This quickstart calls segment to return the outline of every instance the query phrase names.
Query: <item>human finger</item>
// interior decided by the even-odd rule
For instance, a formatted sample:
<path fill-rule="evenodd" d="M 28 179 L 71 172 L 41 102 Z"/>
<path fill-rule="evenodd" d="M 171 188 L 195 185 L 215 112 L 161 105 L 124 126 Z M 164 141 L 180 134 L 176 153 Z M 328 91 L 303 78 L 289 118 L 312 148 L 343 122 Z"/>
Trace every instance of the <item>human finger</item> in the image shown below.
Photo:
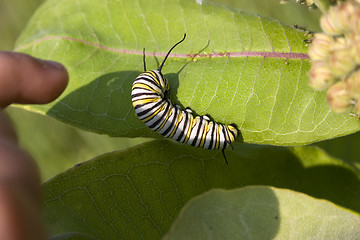
<path fill-rule="evenodd" d="M 16 133 L 13 127 L 12 126 L 11 122 L 7 116 L 4 113 L 0 111 L 0 138 L 5 138 L 9 140 L 10 141 L 14 141 L 12 142 L 17 143 L 17 138 Z"/>
<path fill-rule="evenodd" d="M 5 107 L 12 103 L 41 104 L 50 102 L 57 98 L 64 90 L 68 82 L 68 74 L 64 66 L 56 62 L 37 59 L 31 56 L 25 54 L 13 52 L 0 52 L 0 107 L 4 108 Z"/>
<path fill-rule="evenodd" d="M 5 138 L 0 138 L 0 183 L 4 184 L 8 184 L 10 186 L 15 186 L 20 189 L 32 199 L 35 204 L 40 205 L 41 201 L 41 182 L 37 165 L 30 155 L 25 152 L 15 143 Z"/>
<path fill-rule="evenodd" d="M 29 196 L 20 189 L 14 186 L 0 182 L 0 239 L 23 240 L 45 240 L 45 235 L 44 228 L 41 217 L 39 207 L 35 204 L 33 204 L 32 199 L 29 199 Z"/>

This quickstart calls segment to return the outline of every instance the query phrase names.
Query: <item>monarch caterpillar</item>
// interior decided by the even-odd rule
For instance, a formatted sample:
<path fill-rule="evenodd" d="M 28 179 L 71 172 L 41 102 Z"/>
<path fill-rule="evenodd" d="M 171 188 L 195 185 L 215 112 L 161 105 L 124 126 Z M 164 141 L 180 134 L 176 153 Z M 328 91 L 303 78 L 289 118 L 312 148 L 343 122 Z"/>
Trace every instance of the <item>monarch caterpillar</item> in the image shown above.
<path fill-rule="evenodd" d="M 186 108 L 182 111 L 179 105 L 173 105 L 170 100 L 165 97 L 170 88 L 168 81 L 161 73 L 162 68 L 171 51 L 179 44 L 184 41 L 186 35 L 185 33 L 183 39 L 178 42 L 169 50 L 160 66 L 157 70 L 146 70 L 145 55 L 145 48 L 143 53 L 144 71 L 135 80 L 132 86 L 132 104 L 139 119 L 152 130 L 157 132 L 165 137 L 170 138 L 182 143 L 186 143 L 195 147 L 201 147 L 207 149 L 221 149 L 226 162 L 227 162 L 224 152 L 227 146 L 231 144 L 238 136 L 238 131 L 235 124 L 225 125 L 210 120 L 208 116 L 198 116 L 194 117 L 190 108 Z"/>

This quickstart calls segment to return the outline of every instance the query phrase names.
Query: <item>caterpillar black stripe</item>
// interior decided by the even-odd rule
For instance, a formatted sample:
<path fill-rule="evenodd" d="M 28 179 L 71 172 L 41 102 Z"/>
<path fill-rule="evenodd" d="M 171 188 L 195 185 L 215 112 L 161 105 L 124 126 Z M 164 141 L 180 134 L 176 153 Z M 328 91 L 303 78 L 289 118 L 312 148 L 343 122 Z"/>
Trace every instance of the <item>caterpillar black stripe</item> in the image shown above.
<path fill-rule="evenodd" d="M 150 129 L 159 133 L 165 137 L 170 138 L 182 143 L 186 143 L 195 147 L 201 147 L 207 149 L 219 149 L 223 151 L 236 139 L 238 135 L 238 131 L 235 124 L 225 125 L 212 121 L 206 116 L 198 116 L 194 117 L 192 112 L 189 107 L 181 110 L 179 106 L 173 105 L 170 100 L 165 97 L 170 88 L 168 81 L 161 73 L 162 68 L 167 58 L 172 50 L 185 39 L 186 35 L 185 33 L 183 39 L 176 43 L 169 51 L 158 69 L 154 70 L 146 71 L 145 54 L 143 54 L 144 68 L 144 72 L 139 75 L 135 80 L 132 86 L 132 103 L 136 113 L 140 120 L 146 124 Z M 225 161 L 226 159 L 224 154 Z"/>

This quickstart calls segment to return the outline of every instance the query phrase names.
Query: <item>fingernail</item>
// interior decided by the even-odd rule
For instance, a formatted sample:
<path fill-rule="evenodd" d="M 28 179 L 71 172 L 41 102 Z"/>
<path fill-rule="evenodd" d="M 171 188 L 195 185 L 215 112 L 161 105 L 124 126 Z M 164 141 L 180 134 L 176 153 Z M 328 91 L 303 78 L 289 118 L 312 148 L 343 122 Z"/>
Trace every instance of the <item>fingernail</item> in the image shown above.
<path fill-rule="evenodd" d="M 45 64 L 44 67 L 45 68 L 49 67 L 54 68 L 58 70 L 63 71 L 65 70 L 65 67 L 61 64 L 58 62 L 53 61 L 49 60 L 43 60 L 41 61 Z"/>

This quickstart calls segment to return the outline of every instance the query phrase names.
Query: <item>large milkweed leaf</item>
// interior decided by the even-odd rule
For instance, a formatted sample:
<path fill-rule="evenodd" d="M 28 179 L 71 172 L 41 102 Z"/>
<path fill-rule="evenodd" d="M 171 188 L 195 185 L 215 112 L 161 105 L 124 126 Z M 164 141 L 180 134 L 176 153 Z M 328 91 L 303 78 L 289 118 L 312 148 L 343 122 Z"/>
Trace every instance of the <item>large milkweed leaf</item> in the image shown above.
<path fill-rule="evenodd" d="M 331 158 L 318 148 L 308 147 L 285 148 L 244 144 L 235 144 L 233 151 L 225 151 L 230 165 L 225 164 L 221 151 L 199 149 L 167 140 L 155 140 L 124 151 L 105 154 L 66 171 L 44 184 L 44 213 L 51 234 L 62 236 L 66 233 L 75 233 L 85 236 L 91 236 L 95 239 L 157 239 L 166 234 L 182 207 L 192 198 L 213 188 L 233 189 L 251 185 L 270 185 L 306 193 L 314 197 L 327 199 L 336 204 L 360 212 L 359 174 L 356 169 L 337 159 Z M 279 213 L 293 205 L 286 201 L 279 205 L 274 205 Z M 272 227 L 271 232 L 276 233 L 283 226 L 279 220 Z M 312 215 L 316 218 L 316 212 L 297 212 L 297 217 Z M 308 230 L 306 221 L 299 221 L 298 226 L 304 227 L 303 231 Z M 346 226 L 339 223 L 336 233 L 346 230 Z M 273 198 L 267 198 L 269 204 L 275 204 L 277 197 L 270 194 Z M 304 208 L 312 209 L 311 205 L 304 201 Z M 286 228 L 285 232 L 291 232 L 292 228 Z M 323 206 L 320 202 L 318 206 Z"/>
<path fill-rule="evenodd" d="M 183 209 L 164 240 L 197 239 L 342 239 L 355 240 L 360 238 L 360 216 L 351 212 L 336 206 L 330 202 L 316 199 L 300 193 L 292 191 L 270 187 L 247 187 L 242 189 L 230 190 L 230 191 L 215 189 L 208 192 L 190 201 Z"/>
<path fill-rule="evenodd" d="M 66 234 L 61 234 L 52 236 L 48 239 L 50 240 L 95 240 L 95 238 L 91 236 L 82 234 L 80 233 L 64 233 Z"/>
<path fill-rule="evenodd" d="M 173 102 L 182 106 L 189 106 L 198 114 L 209 114 L 214 120 L 224 123 L 236 123 L 242 132 L 244 141 L 248 142 L 279 145 L 290 145 L 303 144 L 347 134 L 359 130 L 359 121 L 346 115 L 332 114 L 327 106 L 324 93 L 315 92 L 308 87 L 307 73 L 310 64 L 306 54 L 307 50 L 304 33 L 275 21 L 252 14 L 205 2 L 201 6 L 192 0 L 143 0 L 131 1 L 123 0 L 95 1 L 79 0 L 48 0 L 37 11 L 17 42 L 16 49 L 39 57 L 61 61 L 70 72 L 70 85 L 62 96 L 56 102 L 43 106 L 28 106 L 29 109 L 50 115 L 60 120 L 85 129 L 113 136 L 135 137 L 140 136 L 158 136 L 141 123 L 135 114 L 131 104 L 130 91 L 132 82 L 143 69 L 142 56 L 142 47 L 146 48 L 148 69 L 156 69 L 168 49 L 186 33 L 188 38 L 175 49 L 163 70 L 165 76 L 169 79 L 171 88 L 170 97 Z"/>

